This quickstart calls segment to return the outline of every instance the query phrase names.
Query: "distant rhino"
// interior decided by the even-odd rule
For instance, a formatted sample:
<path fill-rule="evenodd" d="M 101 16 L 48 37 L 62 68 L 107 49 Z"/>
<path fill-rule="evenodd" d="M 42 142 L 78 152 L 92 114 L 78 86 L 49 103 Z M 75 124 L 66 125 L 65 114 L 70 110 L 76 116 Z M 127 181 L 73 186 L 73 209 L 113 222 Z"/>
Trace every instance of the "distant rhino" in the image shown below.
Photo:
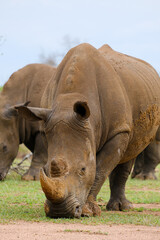
<path fill-rule="evenodd" d="M 18 116 L 18 113 L 14 106 L 19 104 L 24 103 L 30 100 L 30 106 L 39 107 L 42 95 L 47 84 L 49 80 L 55 73 L 55 68 L 47 65 L 41 64 L 30 64 L 15 72 L 11 76 L 4 86 L 2 91 L 0 95 L 0 180 L 3 180 L 7 174 L 13 161 L 17 155 L 19 144 L 24 143 L 29 150 L 33 152 L 33 156 L 31 165 L 28 171 L 22 178 L 25 180 L 39 180 L 39 168 L 43 166 L 46 162 L 47 156 L 47 151 L 42 140 L 43 137 L 40 133 L 39 124 L 27 121 L 24 119 Z"/>
<path fill-rule="evenodd" d="M 113 50 L 107 45 L 103 46 L 98 50 L 88 44 L 81 44 L 68 52 L 58 67 L 55 75 L 50 81 L 43 95 L 41 108 L 35 108 L 26 106 L 16 107 L 24 118 L 36 121 L 42 120 L 42 127 L 46 135 L 48 146 L 48 161 L 45 167 L 41 170 L 40 177 L 41 185 L 47 199 L 45 203 L 45 211 L 47 216 L 52 217 L 79 217 L 82 215 L 100 215 L 100 210 L 96 202 L 96 198 L 107 176 L 109 176 L 111 193 L 110 199 L 106 209 L 113 210 L 118 210 L 129 209 L 133 205 L 125 198 L 125 184 L 130 173 L 133 163 L 133 159 L 151 142 L 155 135 L 160 123 L 160 79 L 156 71 L 147 63 L 143 61 L 117 52 Z"/>
<path fill-rule="evenodd" d="M 158 164 L 160 164 L 160 127 L 157 132 L 156 137 L 153 142 L 151 142 L 141 154 L 137 156 L 137 157 L 135 161 L 134 169 L 133 169 L 131 177 L 134 178 L 145 180 L 149 180 L 148 179 L 152 180 L 156 180 L 157 178 L 155 174 L 155 170 Z"/>

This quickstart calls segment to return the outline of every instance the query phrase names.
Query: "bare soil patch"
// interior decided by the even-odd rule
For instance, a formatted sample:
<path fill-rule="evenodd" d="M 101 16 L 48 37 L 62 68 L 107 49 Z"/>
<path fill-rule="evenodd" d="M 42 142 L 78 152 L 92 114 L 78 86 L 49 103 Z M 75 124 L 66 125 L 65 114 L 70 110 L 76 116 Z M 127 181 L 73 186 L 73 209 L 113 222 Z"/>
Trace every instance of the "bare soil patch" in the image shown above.
<path fill-rule="evenodd" d="M 134 208 L 139 208 L 143 207 L 147 209 L 160 209 L 160 203 L 156 203 L 146 204 L 143 203 L 139 204 L 133 204 Z"/>
<path fill-rule="evenodd" d="M 132 188 L 133 190 L 138 192 L 141 191 L 141 192 L 144 191 L 142 192 L 149 191 L 153 191 L 153 189 L 151 189 L 147 187 L 141 187 L 140 189 L 136 188 Z M 154 193 L 155 192 L 156 192 L 160 193 L 160 189 L 154 189 Z"/>
<path fill-rule="evenodd" d="M 115 240 L 133 240 L 137 239 L 144 240 L 154 240 L 152 239 L 160 240 L 160 227 L 145 226 L 125 225 L 100 225 L 92 226 L 94 225 L 72 224 L 62 224 L 35 222 L 27 222 L 19 221 L 14 223 L 6 224 L 0 224 L 0 234 L 2 240 L 15 240 L 19 239 L 28 240 L 65 240 L 76 240 L 74 239 L 83 240 Z"/>

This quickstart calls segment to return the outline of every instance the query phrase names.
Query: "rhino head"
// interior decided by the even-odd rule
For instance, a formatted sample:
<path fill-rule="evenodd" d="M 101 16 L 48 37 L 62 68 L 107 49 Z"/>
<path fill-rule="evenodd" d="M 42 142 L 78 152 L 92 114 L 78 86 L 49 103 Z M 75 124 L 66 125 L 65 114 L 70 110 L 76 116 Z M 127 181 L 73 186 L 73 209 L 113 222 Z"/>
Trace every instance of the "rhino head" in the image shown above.
<path fill-rule="evenodd" d="M 7 174 L 11 164 L 12 164 L 13 161 L 17 154 L 19 145 L 19 140 L 18 129 L 17 124 L 18 124 L 16 120 L 18 115 L 16 109 L 15 111 L 14 107 L 10 107 L 3 109 L 0 114 L 0 180 L 3 180 Z"/>
<path fill-rule="evenodd" d="M 18 113 L 14 106 L 11 106 L 5 105 L 5 107 L 1 108 L 0 115 L 0 180 L 4 180 L 8 172 L 13 161 L 17 155 L 18 150 L 20 141 L 19 136 L 19 124 Z M 16 106 L 25 106 L 29 104 L 29 102 L 26 102 L 26 103 L 18 105 Z"/>
<path fill-rule="evenodd" d="M 80 217 L 82 212 L 82 208 L 85 203 L 90 190 L 95 178 L 96 166 L 95 148 L 93 138 L 93 134 L 90 122 L 90 111 L 86 101 L 66 99 L 58 101 L 53 109 L 22 107 L 17 108 L 20 114 L 25 118 L 34 121 L 43 120 L 42 125 L 46 136 L 48 147 L 48 160 L 46 165 L 40 172 L 40 182 L 47 199 L 45 203 L 45 211 L 47 216 L 56 218 L 57 217 Z"/>

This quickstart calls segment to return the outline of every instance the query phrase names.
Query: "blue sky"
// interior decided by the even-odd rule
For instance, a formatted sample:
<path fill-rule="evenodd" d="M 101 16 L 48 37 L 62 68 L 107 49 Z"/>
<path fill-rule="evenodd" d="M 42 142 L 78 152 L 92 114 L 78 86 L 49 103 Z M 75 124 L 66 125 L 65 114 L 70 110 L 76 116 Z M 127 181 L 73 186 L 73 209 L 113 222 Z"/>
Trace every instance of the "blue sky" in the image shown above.
<path fill-rule="evenodd" d="M 136 0 L 132 1 L 122 0 L 82 0 L 78 1 L 74 0 L 6 0 L 4 1 L 0 0 L 0 37 L 0 65 L 0 85 L 4 84 L 12 73 L 22 67 L 30 63 L 41 62 L 40 55 L 42 54 L 46 55 L 55 54 L 66 53 L 70 47 L 82 42 L 87 42 L 98 48 L 106 43 L 116 50 L 145 60 L 151 64 L 160 73 L 160 0 Z M 59 56 L 58 61 L 62 60 Z M 68 47 L 67 45 L 68 38 Z"/>

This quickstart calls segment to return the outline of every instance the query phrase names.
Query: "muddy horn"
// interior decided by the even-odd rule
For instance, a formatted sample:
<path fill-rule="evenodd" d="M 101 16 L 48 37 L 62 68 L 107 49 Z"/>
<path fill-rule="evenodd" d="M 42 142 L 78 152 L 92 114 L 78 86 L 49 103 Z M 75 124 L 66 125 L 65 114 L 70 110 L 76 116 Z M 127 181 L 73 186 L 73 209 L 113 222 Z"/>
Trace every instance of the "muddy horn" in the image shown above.
<path fill-rule="evenodd" d="M 40 181 L 42 189 L 43 190 L 45 194 L 47 199 L 51 201 L 56 203 L 61 202 L 65 199 L 66 193 L 66 189 L 64 180 L 57 178 L 51 178 L 47 177 L 43 169 L 41 167 L 40 174 Z"/>

